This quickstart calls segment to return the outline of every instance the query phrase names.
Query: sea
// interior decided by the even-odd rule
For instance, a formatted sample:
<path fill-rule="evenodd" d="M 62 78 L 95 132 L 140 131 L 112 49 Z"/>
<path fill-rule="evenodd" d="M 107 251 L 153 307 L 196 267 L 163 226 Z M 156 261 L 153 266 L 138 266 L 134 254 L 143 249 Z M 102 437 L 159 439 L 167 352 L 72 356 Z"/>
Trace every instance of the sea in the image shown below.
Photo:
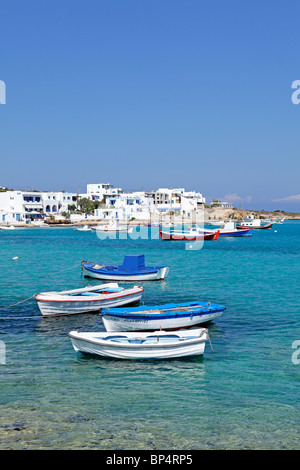
<path fill-rule="evenodd" d="M 21 228 L 0 233 L 0 450 L 177 450 L 300 449 L 300 300 L 300 221 L 286 221 L 266 230 L 254 230 L 252 237 L 226 238 L 205 242 L 201 247 L 184 242 L 160 240 L 157 228 L 141 227 L 134 237 L 118 238 L 99 238 L 96 233 L 75 231 L 73 227 Z M 225 313 L 207 326 L 211 341 L 207 342 L 203 357 L 153 361 L 114 360 L 75 353 L 68 335 L 71 330 L 104 331 L 100 314 L 86 314 L 47 318 L 41 316 L 34 295 L 43 291 L 68 289 L 97 284 L 97 280 L 82 277 L 81 261 L 121 264 L 126 254 L 144 254 L 147 266 L 170 265 L 170 273 L 164 281 L 144 282 L 144 306 L 175 302 L 204 301 L 226 305 Z"/>

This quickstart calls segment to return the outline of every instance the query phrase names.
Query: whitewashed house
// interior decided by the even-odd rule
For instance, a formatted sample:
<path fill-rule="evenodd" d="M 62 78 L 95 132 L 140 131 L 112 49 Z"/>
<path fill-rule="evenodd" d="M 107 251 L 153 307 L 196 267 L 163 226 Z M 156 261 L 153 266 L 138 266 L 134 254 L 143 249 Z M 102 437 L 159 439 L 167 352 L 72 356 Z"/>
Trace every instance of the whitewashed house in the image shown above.
<path fill-rule="evenodd" d="M 160 213 L 175 212 L 185 214 L 193 210 L 203 208 L 205 203 L 205 199 L 201 193 L 193 191 L 187 191 L 183 188 L 160 188 L 153 193 L 156 208 Z"/>
<path fill-rule="evenodd" d="M 43 216 L 43 207 L 42 194 L 41 192 L 33 191 L 10 190 L 8 191 L 0 192 L 0 204 L 1 218 L 0 222 L 10 224 L 19 222 L 28 223 L 32 221 L 41 220 Z"/>
<path fill-rule="evenodd" d="M 120 188 L 116 188 L 112 185 L 108 183 L 100 183 L 96 184 L 87 184 L 87 194 L 83 194 L 79 195 L 82 197 L 86 197 L 94 201 L 101 201 L 105 199 L 107 198 L 105 197 L 112 197 L 118 195 L 122 193 L 122 189 Z"/>
<path fill-rule="evenodd" d="M 95 210 L 94 215 L 99 218 L 112 220 L 117 219 L 120 221 L 127 221 L 131 219 L 144 220 L 150 220 L 154 210 L 154 202 L 152 198 L 147 196 L 144 192 L 136 192 L 132 193 L 125 193 L 112 197 L 106 197 L 106 208 L 99 208 Z"/>
<path fill-rule="evenodd" d="M 71 205 L 77 205 L 77 193 L 68 193 L 60 191 L 61 192 L 42 192 L 43 206 L 43 211 L 46 216 L 54 216 L 60 213 L 69 211 L 68 206 Z"/>

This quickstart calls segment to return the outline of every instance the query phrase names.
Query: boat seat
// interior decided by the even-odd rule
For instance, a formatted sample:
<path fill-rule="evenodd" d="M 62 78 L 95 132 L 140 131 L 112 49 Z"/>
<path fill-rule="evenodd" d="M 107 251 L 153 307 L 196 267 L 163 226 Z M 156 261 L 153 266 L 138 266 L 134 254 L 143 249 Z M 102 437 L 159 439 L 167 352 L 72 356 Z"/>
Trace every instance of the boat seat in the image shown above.
<path fill-rule="evenodd" d="M 108 336 L 105 338 L 101 338 L 99 339 L 104 339 L 104 340 L 120 342 L 126 341 L 128 340 L 127 336 L 123 336 L 122 335 L 118 336 Z"/>
<path fill-rule="evenodd" d="M 95 292 L 83 292 L 79 294 L 75 294 L 73 295 L 88 296 L 94 296 L 98 294 Z"/>

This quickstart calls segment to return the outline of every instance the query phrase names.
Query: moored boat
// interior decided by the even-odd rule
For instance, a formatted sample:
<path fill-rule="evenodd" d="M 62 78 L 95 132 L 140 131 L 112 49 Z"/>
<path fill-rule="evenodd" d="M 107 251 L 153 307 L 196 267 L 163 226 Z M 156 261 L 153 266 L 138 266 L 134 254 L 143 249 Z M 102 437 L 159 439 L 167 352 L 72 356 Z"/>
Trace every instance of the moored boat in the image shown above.
<path fill-rule="evenodd" d="M 244 228 L 253 229 L 267 229 L 272 228 L 272 223 L 267 222 L 269 221 L 264 221 L 263 219 L 259 219 L 254 217 L 254 214 L 251 214 L 247 217 L 242 219 L 242 221 L 238 224 L 236 226 L 237 229 L 246 229 Z"/>
<path fill-rule="evenodd" d="M 35 299 L 43 316 L 47 316 L 66 315 L 84 313 L 98 313 L 102 308 L 115 307 L 138 303 L 142 296 L 144 289 L 140 286 L 135 286 L 131 288 L 125 289 L 116 283 L 107 283 L 105 284 L 76 289 L 61 291 L 43 292 L 36 295 Z"/>
<path fill-rule="evenodd" d="M 104 280 L 133 281 L 140 281 L 163 280 L 169 272 L 170 266 L 157 266 L 151 267 L 145 266 L 145 259 L 144 255 L 128 255 L 124 257 L 123 265 L 99 264 L 83 261 L 82 262 L 82 268 L 85 277 L 91 277 Z"/>
<path fill-rule="evenodd" d="M 217 240 L 221 231 L 212 231 L 212 233 L 206 233 L 196 227 L 192 227 L 189 231 L 167 231 L 159 230 L 160 238 L 163 240 L 181 241 L 185 241 L 212 240 Z"/>
<path fill-rule="evenodd" d="M 231 221 L 229 222 L 224 222 L 223 226 L 219 229 L 219 237 L 237 237 L 248 236 L 252 236 L 253 230 L 252 228 L 237 228 L 235 222 Z M 205 233 L 214 233 L 217 231 L 215 230 L 207 229 L 203 229 L 204 234 Z"/>
<path fill-rule="evenodd" d="M 16 227 L 12 225 L 11 226 L 5 225 L 1 225 L 3 226 L 0 226 L 1 229 L 6 230 L 15 230 L 16 228 Z"/>
<path fill-rule="evenodd" d="M 184 330 L 175 333 L 177 334 L 164 331 L 156 331 L 152 333 L 120 332 L 116 333 L 106 332 L 80 332 L 76 330 L 70 331 L 69 336 L 75 351 L 85 354 L 90 354 L 108 358 L 123 359 L 146 360 L 170 359 L 193 356 L 204 355 L 206 341 L 209 339 L 207 329 L 202 328 L 198 329 Z"/>
<path fill-rule="evenodd" d="M 143 223 L 143 226 L 150 227 L 156 227 L 160 226 L 160 223 L 158 222 L 154 222 L 150 223 Z"/>
<path fill-rule="evenodd" d="M 240 229 L 244 229 L 248 227 L 248 229 L 253 229 L 251 230 L 258 229 L 268 229 L 272 228 L 272 223 L 262 223 L 259 225 L 254 225 L 250 222 L 245 222 L 243 221 L 239 224 L 237 224 L 237 228 Z"/>
<path fill-rule="evenodd" d="M 79 231 L 91 231 L 91 226 L 87 225 L 83 225 L 85 226 L 75 227 L 74 230 Z"/>
<path fill-rule="evenodd" d="M 226 307 L 218 304 L 201 302 L 190 302 L 186 303 L 175 303 L 153 306 L 143 306 L 134 308 L 118 309 L 103 309 L 100 313 L 104 325 L 107 331 L 140 331 L 161 329 L 166 330 L 173 330 L 183 328 L 189 328 L 194 326 L 212 321 L 222 315 Z"/>
<path fill-rule="evenodd" d="M 123 226 L 119 224 L 119 222 L 114 221 L 107 225 L 99 225 L 93 226 L 91 227 L 92 231 L 97 233 L 101 233 L 105 232 L 106 233 L 112 233 L 123 232 L 132 233 L 134 227 L 132 226 L 123 225 Z"/>

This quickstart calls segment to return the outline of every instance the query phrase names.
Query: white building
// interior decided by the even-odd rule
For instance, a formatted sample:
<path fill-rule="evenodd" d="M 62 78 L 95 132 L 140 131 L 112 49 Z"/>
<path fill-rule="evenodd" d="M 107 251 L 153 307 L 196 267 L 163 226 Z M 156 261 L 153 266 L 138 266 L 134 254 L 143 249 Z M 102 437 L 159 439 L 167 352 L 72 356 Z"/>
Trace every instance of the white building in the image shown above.
<path fill-rule="evenodd" d="M 42 193 L 34 191 L 20 191 L 10 190 L 8 191 L 0 192 L 0 197 L 1 223 L 29 222 L 35 220 L 41 219 L 43 214 L 43 208 Z"/>
<path fill-rule="evenodd" d="M 18 222 L 27 223 L 44 219 L 45 216 L 53 216 L 68 210 L 68 206 L 76 204 L 77 196 L 75 193 L 53 192 L 23 191 L 21 190 L 11 190 L 0 192 L 0 223 L 5 223 L 9 224 Z"/>
<path fill-rule="evenodd" d="M 108 183 L 99 183 L 97 184 L 88 184 L 87 187 L 87 194 L 85 195 L 82 194 L 81 197 L 86 197 L 94 201 L 101 201 L 107 197 L 109 197 L 117 195 L 122 193 L 122 189 L 120 188 L 116 188 L 112 185 Z"/>
<path fill-rule="evenodd" d="M 42 192 L 43 206 L 43 210 L 46 216 L 52 216 L 64 212 L 68 212 L 68 206 L 77 205 L 77 194 L 73 193 L 57 192 Z"/>
<path fill-rule="evenodd" d="M 159 188 L 153 195 L 156 209 L 161 212 L 180 212 L 190 210 L 195 210 L 204 207 L 205 199 L 202 194 L 194 191 L 187 192 L 184 188 Z"/>
<path fill-rule="evenodd" d="M 228 208 L 233 208 L 233 204 L 228 202 L 223 201 L 213 200 L 210 205 L 211 207 Z"/>
<path fill-rule="evenodd" d="M 154 212 L 154 202 L 153 198 L 149 197 L 143 192 L 136 192 L 132 193 L 125 193 L 112 197 L 106 197 L 106 208 L 104 209 L 99 208 L 95 210 L 94 215 L 104 219 L 118 219 L 121 221 L 127 221 L 133 218 L 136 219 L 146 220 L 151 219 L 151 216 Z"/>

